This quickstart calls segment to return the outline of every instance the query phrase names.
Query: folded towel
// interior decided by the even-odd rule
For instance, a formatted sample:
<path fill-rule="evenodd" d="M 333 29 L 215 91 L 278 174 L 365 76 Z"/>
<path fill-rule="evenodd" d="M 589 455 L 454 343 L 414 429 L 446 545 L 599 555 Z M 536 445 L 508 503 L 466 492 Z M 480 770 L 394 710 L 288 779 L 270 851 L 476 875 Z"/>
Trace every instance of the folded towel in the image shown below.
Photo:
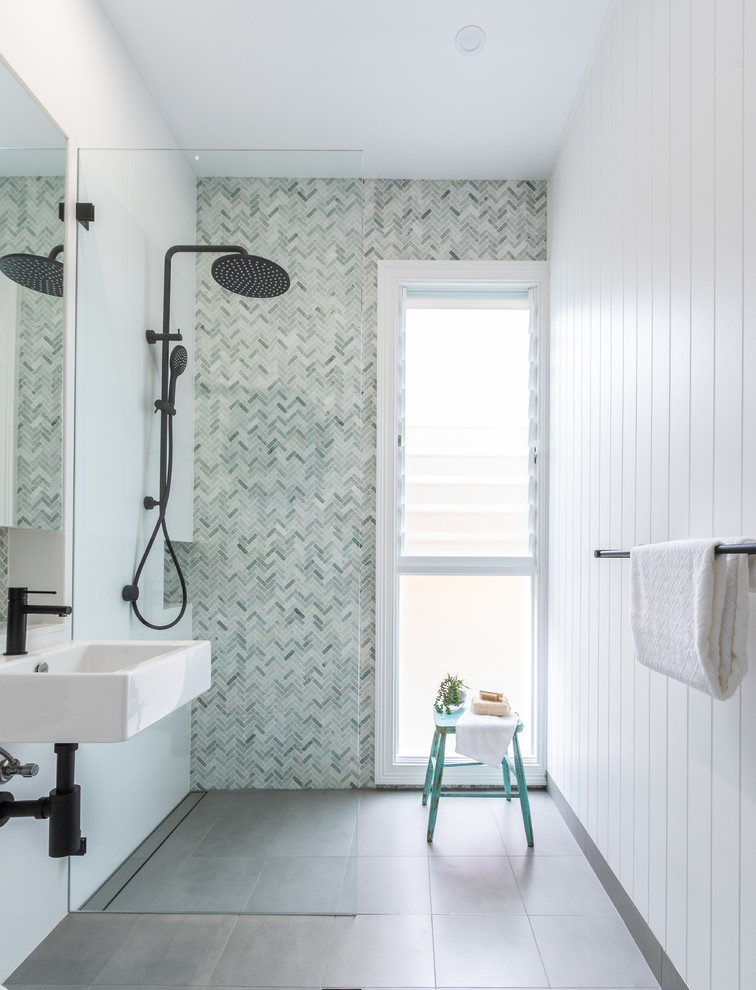
<path fill-rule="evenodd" d="M 729 698 L 736 690 L 747 670 L 748 590 L 756 590 L 756 560 L 745 555 L 715 555 L 714 548 L 720 543 L 752 542 L 741 538 L 733 540 L 689 540 L 635 547 L 631 552 L 631 594 L 630 619 L 637 660 L 642 664 L 722 700 Z"/>
<path fill-rule="evenodd" d="M 483 700 L 481 691 L 481 698 L 473 700 L 472 710 L 474 714 L 480 715 L 506 717 L 511 713 L 511 707 L 509 701 L 502 695 L 502 701 L 491 701 Z"/>
<path fill-rule="evenodd" d="M 481 690 L 479 693 L 481 701 L 485 701 L 500 702 L 504 700 L 504 695 L 500 692 L 487 691 Z"/>
<path fill-rule="evenodd" d="M 462 755 L 495 768 L 500 767 L 513 736 L 519 720 L 518 713 L 512 712 L 508 717 L 494 718 L 488 716 L 475 714 L 468 709 L 459 719 L 456 725 L 456 753 Z"/>

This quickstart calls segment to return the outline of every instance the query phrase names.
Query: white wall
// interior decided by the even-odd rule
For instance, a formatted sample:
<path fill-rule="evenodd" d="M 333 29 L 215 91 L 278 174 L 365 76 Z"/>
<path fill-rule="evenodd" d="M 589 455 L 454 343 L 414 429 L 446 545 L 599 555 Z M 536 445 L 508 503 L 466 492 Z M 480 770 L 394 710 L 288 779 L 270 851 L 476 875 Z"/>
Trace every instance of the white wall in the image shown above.
<path fill-rule="evenodd" d="M 635 664 L 628 623 L 629 561 L 593 559 L 592 550 L 694 536 L 756 535 L 756 396 L 743 370 L 754 367 L 756 302 L 756 127 L 756 7 L 741 0 L 617 0 L 555 167 L 550 188 L 552 321 L 551 519 L 549 686 L 549 771 L 691 990 L 732 990 L 756 987 L 756 673 L 752 671 L 731 701 L 718 702 Z"/>
<path fill-rule="evenodd" d="M 46 110 L 68 138 L 67 203 L 72 204 L 76 198 L 78 148 L 175 147 L 175 141 L 96 0 L 38 0 L 33 4 L 3 4 L 0 56 Z M 46 855 L 46 824 L 27 820 L 10 822 L 2 829 L 3 863 L 0 876 L 4 897 L 0 911 L 0 927 L 8 936 L 0 941 L 0 982 L 4 980 L 66 913 L 68 904 L 67 862 L 51 860 Z M 75 239 L 78 232 L 71 208 L 66 220 L 66 380 L 67 384 L 65 482 L 65 596 L 70 602 L 73 589 L 72 532 L 73 453 L 71 444 L 73 417 L 73 336 L 76 292 Z M 40 762 L 40 776 L 11 787 L 17 797 L 37 797 L 51 788 L 54 778 L 52 747 L 22 747 L 18 755 Z M 130 513 L 121 530 L 104 536 L 100 551 L 103 558 L 134 559 L 141 536 Z M 93 753 L 80 755 L 79 764 L 86 777 L 85 815 L 98 785 L 113 771 L 114 763 L 128 764 L 114 749 L 103 762 Z M 171 761 L 170 781 L 157 761 L 146 770 L 167 793 L 188 788 L 188 757 Z M 123 629 L 124 603 L 109 597 L 98 617 L 98 629 Z M 75 635 L 86 636 L 94 625 L 88 601 L 77 598 L 73 598 Z M 92 481 L 92 495 L 114 495 L 106 468 Z M 173 742 L 188 753 L 188 730 L 181 713 L 171 721 L 178 733 Z M 140 380 L 144 356 L 141 350 L 133 367 L 118 366 L 116 374 L 132 381 Z M 89 429 L 104 429 L 104 410 L 98 410 L 96 419 L 81 423 L 83 443 Z M 158 214 L 153 231 L 155 239 L 175 243 L 172 232 L 158 229 L 162 221 Z M 112 361 L 92 372 L 98 376 L 113 374 Z M 114 408 L 108 413 L 115 422 L 123 420 L 125 410 Z M 108 226 L 108 214 L 98 213 L 97 230 Z M 147 465 L 142 458 L 136 467 L 146 482 Z M 93 817 L 83 831 L 100 832 Z M 133 300 L 128 312 L 132 315 L 140 309 L 140 300 Z M 77 490 L 88 480 L 78 475 Z M 134 335 L 144 330 L 133 327 Z"/>

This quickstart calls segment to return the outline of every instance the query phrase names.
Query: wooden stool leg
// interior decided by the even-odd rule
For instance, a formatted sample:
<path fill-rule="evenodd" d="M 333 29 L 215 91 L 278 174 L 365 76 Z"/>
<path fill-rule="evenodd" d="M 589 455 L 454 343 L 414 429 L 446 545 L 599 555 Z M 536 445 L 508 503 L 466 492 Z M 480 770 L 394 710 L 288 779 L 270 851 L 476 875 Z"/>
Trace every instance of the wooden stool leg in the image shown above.
<path fill-rule="evenodd" d="M 501 766 L 506 800 L 511 802 L 511 793 L 512 795 L 509 759 L 505 753 Z"/>
<path fill-rule="evenodd" d="M 442 727 L 438 730 L 439 734 L 439 741 L 433 778 L 427 835 L 427 841 L 432 842 L 435 828 L 443 774 L 445 751 L 446 733 L 446 729 Z"/>
<path fill-rule="evenodd" d="M 530 808 L 525 776 L 517 734 L 516 732 L 512 741 L 514 756 L 515 771 L 518 785 L 518 794 L 520 802 L 527 843 L 529 847 L 534 847 L 534 842 L 532 824 L 530 812 Z"/>
<path fill-rule="evenodd" d="M 435 730 L 427 768 L 422 797 L 422 805 L 426 806 L 431 789 L 432 781 L 433 777 L 434 759 L 437 755 L 440 736 L 441 735 L 437 727 Z"/>

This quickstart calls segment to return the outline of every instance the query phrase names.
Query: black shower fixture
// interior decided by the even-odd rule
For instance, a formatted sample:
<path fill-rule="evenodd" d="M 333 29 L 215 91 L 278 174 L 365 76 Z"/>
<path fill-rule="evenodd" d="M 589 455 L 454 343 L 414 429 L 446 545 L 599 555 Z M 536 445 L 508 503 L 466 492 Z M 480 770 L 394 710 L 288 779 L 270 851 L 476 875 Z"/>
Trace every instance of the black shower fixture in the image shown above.
<path fill-rule="evenodd" d="M 159 516 L 134 576 L 133 582 L 122 589 L 122 598 L 131 604 L 136 616 L 143 625 L 160 631 L 171 628 L 181 620 L 187 608 L 187 591 L 184 577 L 169 536 L 165 519 L 172 479 L 173 465 L 173 422 L 176 412 L 176 380 L 187 369 L 188 353 L 181 344 L 170 351 L 170 342 L 183 340 L 180 331 L 170 334 L 170 309 L 171 263 L 174 255 L 180 253 L 224 253 L 211 266 L 212 277 L 224 288 L 241 295 L 253 298 L 271 298 L 285 293 L 290 288 L 290 280 L 286 271 L 273 262 L 250 254 L 243 247 L 220 245 L 175 245 L 166 252 L 164 268 L 163 315 L 162 333 L 147 330 L 146 337 L 149 344 L 162 343 L 161 397 L 155 401 L 155 410 L 161 414 L 159 498 L 145 497 L 143 501 L 145 509 L 159 508 Z M 169 624 L 155 625 L 144 618 L 137 605 L 140 577 L 158 534 L 161 530 L 181 587 L 182 603 L 178 614 Z"/>
<path fill-rule="evenodd" d="M 63 293 L 63 263 L 55 260 L 64 249 L 63 245 L 57 245 L 47 257 L 28 254 L 10 254 L 0 258 L 0 271 L 12 280 L 25 287 L 50 295 L 61 297 Z"/>

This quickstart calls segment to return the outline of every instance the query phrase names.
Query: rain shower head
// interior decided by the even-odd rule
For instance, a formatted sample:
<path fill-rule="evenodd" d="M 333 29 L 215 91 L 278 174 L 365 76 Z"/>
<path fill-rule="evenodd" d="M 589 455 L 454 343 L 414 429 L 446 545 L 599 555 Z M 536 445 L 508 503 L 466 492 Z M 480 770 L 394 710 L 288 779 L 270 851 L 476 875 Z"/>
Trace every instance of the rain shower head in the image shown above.
<path fill-rule="evenodd" d="M 211 267 L 212 277 L 223 287 L 233 292 L 244 296 L 256 298 L 268 298 L 282 295 L 290 288 L 290 280 L 288 274 L 282 267 L 267 259 L 252 255 L 239 253 L 226 255 L 215 260 Z"/>
<path fill-rule="evenodd" d="M 59 297 L 63 295 L 63 264 L 54 259 L 63 251 L 63 244 L 54 248 L 47 257 L 28 254 L 10 254 L 0 258 L 0 271 L 14 281 L 21 285 L 43 293 Z"/>

